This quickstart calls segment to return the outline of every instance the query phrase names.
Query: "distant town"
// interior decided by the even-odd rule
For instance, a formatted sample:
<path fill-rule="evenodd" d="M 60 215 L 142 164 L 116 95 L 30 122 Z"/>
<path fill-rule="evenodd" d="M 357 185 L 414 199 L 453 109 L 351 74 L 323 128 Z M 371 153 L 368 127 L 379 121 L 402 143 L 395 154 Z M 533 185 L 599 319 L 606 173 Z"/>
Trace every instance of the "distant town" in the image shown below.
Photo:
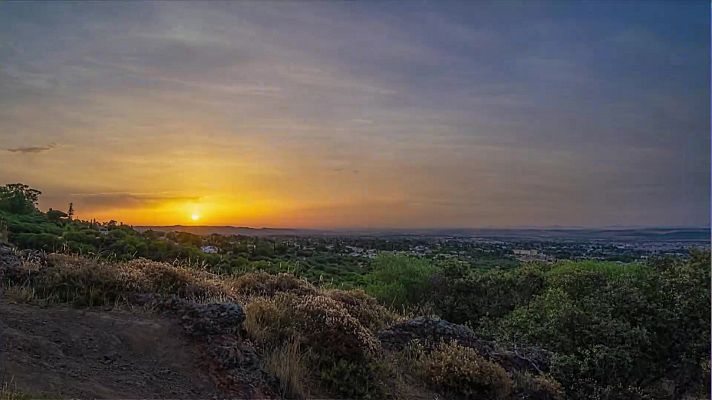
<path fill-rule="evenodd" d="M 705 228 L 662 228 L 606 230 L 526 229 L 383 231 L 334 231 L 216 227 L 213 233 L 211 227 L 194 227 L 172 226 L 168 227 L 134 227 L 141 232 L 183 232 L 204 236 L 201 250 L 207 254 L 230 254 L 241 246 L 241 251 L 253 255 L 257 247 L 256 243 L 240 246 L 241 242 L 252 241 L 251 237 L 272 243 L 277 252 L 306 256 L 324 253 L 357 259 L 372 259 L 382 252 L 437 259 L 452 259 L 475 263 L 497 260 L 519 262 L 535 261 L 548 262 L 589 259 L 624 262 L 639 261 L 655 256 L 685 256 L 691 248 L 710 249 L 709 230 Z"/>

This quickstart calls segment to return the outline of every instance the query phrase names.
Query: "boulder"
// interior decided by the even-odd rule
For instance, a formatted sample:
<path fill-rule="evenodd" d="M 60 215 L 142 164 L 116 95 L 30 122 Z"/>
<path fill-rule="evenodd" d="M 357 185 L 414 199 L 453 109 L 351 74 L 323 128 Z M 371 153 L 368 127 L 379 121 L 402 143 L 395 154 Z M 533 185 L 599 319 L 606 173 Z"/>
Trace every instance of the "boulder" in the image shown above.
<path fill-rule="evenodd" d="M 275 388 L 279 385 L 275 378 L 265 371 L 252 344 L 242 336 L 242 325 L 246 316 L 241 304 L 229 303 L 201 304 L 174 296 L 164 300 L 154 295 L 134 295 L 133 301 L 152 307 L 176 317 L 186 333 L 194 339 L 206 357 L 210 373 L 221 388 L 228 394 L 247 399 L 272 399 L 277 397 Z"/>
<path fill-rule="evenodd" d="M 499 348 L 495 342 L 481 339 L 467 326 L 451 323 L 441 319 L 425 317 L 417 317 L 417 318 L 398 323 L 380 331 L 378 337 L 383 347 L 390 350 L 400 350 L 416 339 L 428 350 L 432 350 L 434 346 L 443 341 L 457 341 L 460 345 L 472 348 L 484 356 L 500 364 L 509 372 L 517 371 L 539 373 L 548 371 L 550 366 L 552 353 L 536 347 L 520 346 L 505 349 Z"/>
<path fill-rule="evenodd" d="M 236 334 L 240 329 L 246 317 L 243 309 L 240 305 L 233 303 L 199 304 L 189 302 L 189 306 L 185 307 L 181 318 L 181 322 L 186 332 L 191 335 L 198 336 L 230 334 Z"/>
<path fill-rule="evenodd" d="M 14 281 L 22 278 L 22 259 L 20 255 L 12 245 L 0 242 L 0 281 Z"/>

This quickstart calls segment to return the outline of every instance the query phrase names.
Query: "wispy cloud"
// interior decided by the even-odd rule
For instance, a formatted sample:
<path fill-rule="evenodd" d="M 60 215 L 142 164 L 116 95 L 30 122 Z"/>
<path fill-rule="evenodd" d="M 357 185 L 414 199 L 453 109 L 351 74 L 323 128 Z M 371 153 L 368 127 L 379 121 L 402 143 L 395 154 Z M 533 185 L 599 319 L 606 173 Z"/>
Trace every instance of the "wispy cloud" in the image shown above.
<path fill-rule="evenodd" d="M 44 146 L 30 146 L 24 147 L 6 148 L 5 150 L 12 153 L 32 154 L 45 152 L 55 148 L 57 144 L 51 143 Z"/>

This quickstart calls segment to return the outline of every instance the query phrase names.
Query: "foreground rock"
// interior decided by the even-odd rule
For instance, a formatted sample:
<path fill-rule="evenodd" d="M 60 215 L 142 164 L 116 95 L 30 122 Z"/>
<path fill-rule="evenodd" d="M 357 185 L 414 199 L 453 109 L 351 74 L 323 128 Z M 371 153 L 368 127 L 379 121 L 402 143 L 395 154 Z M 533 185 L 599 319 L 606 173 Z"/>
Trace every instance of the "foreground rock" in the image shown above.
<path fill-rule="evenodd" d="M 0 241 L 0 281 L 5 281 L 17 279 L 21 269 L 22 261 L 18 252 L 16 252 L 15 248 Z"/>
<path fill-rule="evenodd" d="M 456 341 L 461 345 L 475 349 L 479 353 L 501 364 L 508 372 L 519 371 L 527 371 L 535 373 L 548 372 L 551 362 L 551 353 L 542 349 L 531 347 L 521 347 L 509 349 L 499 349 L 494 342 L 479 339 L 470 328 L 443 320 L 425 317 L 418 317 L 392 326 L 379 332 L 378 337 L 384 348 L 391 350 L 400 350 L 416 339 L 427 348 L 431 349 L 438 343 L 442 341 Z"/>
<path fill-rule="evenodd" d="M 211 374 L 220 387 L 229 395 L 247 399 L 272 399 L 278 397 L 273 388 L 278 387 L 278 381 L 264 370 L 256 351 L 250 342 L 244 339 L 242 324 L 245 319 L 245 312 L 239 304 L 231 303 L 201 304 L 174 297 L 157 305 L 159 309 L 177 316 L 186 333 L 191 336 L 207 356 Z"/>

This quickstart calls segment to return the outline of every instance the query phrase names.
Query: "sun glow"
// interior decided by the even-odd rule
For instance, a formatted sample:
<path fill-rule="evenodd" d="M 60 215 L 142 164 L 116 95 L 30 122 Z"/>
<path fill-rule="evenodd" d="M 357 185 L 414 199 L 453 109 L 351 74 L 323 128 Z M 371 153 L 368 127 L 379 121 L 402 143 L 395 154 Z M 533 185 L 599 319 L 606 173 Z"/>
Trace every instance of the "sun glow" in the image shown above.
<path fill-rule="evenodd" d="M 200 219 L 200 215 L 198 214 L 193 214 L 192 213 L 191 218 L 194 221 L 198 221 Z"/>

